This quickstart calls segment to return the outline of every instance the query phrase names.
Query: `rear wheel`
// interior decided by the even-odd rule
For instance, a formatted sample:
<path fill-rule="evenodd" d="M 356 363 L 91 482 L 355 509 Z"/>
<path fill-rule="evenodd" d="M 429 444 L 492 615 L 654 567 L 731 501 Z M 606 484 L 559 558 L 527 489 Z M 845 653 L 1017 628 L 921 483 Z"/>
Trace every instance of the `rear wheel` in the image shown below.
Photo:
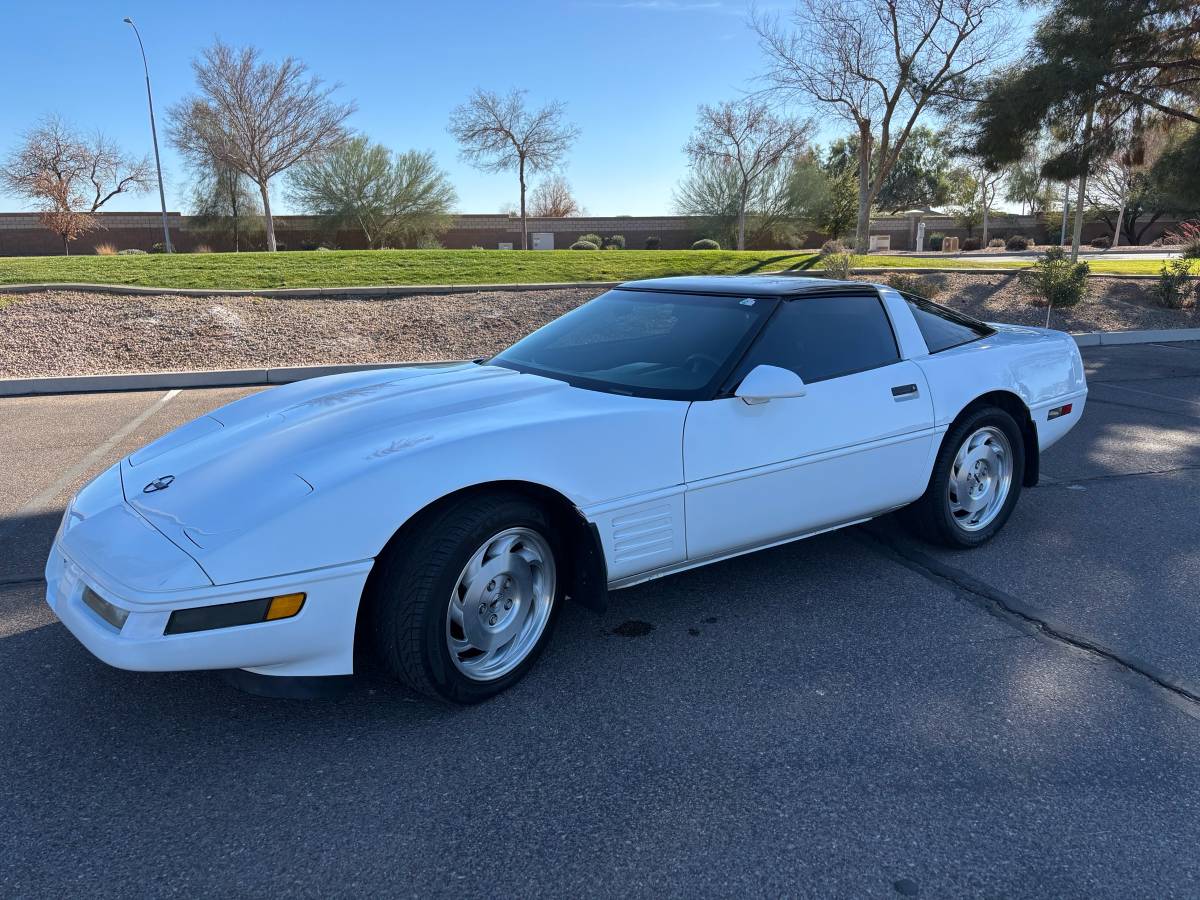
<path fill-rule="evenodd" d="M 559 602 L 561 553 L 548 517 L 538 506 L 519 496 L 492 495 L 465 497 L 409 529 L 382 554 L 367 590 L 370 633 L 378 657 L 391 673 L 416 690 L 456 702 L 473 704 L 499 693 L 520 679 L 540 655 L 551 632 Z"/>
<path fill-rule="evenodd" d="M 963 418 L 946 434 L 936 460 L 928 487 L 924 495 L 905 511 L 905 519 L 919 535 L 930 541 L 952 547 L 969 548 L 985 543 L 1002 528 L 1017 503 L 1024 474 L 1024 445 L 1018 425 L 1009 413 L 996 407 L 982 407 Z"/>

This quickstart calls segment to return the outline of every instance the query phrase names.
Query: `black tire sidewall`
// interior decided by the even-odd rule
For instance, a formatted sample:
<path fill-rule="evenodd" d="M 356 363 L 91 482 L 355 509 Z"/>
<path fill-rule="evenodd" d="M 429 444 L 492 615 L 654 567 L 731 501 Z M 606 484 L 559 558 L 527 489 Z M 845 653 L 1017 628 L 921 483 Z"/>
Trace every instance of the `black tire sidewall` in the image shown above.
<path fill-rule="evenodd" d="M 540 657 L 554 630 L 563 601 L 563 586 L 566 580 L 565 560 L 560 540 L 550 520 L 537 505 L 522 499 L 514 499 L 482 518 L 452 552 L 447 563 L 434 581 L 432 596 L 426 597 L 422 628 L 422 664 L 429 680 L 441 696 L 454 702 L 468 704 L 478 703 L 500 693 L 521 679 Z M 536 645 L 518 666 L 498 680 L 482 682 L 468 678 L 452 662 L 445 635 L 447 609 L 458 578 L 473 553 L 489 538 L 502 531 L 522 526 L 536 532 L 546 541 L 554 556 L 556 579 L 556 592 L 549 619 Z"/>
<path fill-rule="evenodd" d="M 991 539 L 1006 523 L 1018 501 L 1024 476 L 1025 460 L 1024 443 L 1020 428 L 1010 414 L 997 407 L 985 407 L 971 414 L 956 424 L 947 434 L 936 461 L 926 502 L 930 503 L 940 532 L 950 545 L 968 548 L 980 545 Z M 951 514 L 949 504 L 949 474 L 955 458 L 964 441 L 979 429 L 987 426 L 998 427 L 1008 439 L 1013 459 L 1013 471 L 1008 495 L 1001 510 L 989 525 L 977 531 L 967 531 L 960 526 Z"/>

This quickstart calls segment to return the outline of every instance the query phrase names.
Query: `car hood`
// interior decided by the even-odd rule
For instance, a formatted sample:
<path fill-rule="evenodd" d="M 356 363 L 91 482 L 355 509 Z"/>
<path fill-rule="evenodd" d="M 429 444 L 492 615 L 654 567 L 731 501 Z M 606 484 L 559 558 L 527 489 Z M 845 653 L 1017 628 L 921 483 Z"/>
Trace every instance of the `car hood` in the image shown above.
<path fill-rule="evenodd" d="M 366 371 L 309 380 L 257 393 L 182 426 L 127 457 L 120 468 L 126 502 L 198 562 L 215 582 L 241 579 L 244 571 L 222 570 L 215 560 L 230 543 L 272 522 L 278 525 L 271 540 L 285 541 L 291 517 L 319 519 L 309 507 L 385 469 L 392 471 L 418 456 L 422 462 L 403 471 L 406 480 L 431 478 L 430 470 L 447 466 L 446 445 L 454 445 L 458 470 L 515 452 L 514 442 L 555 452 L 556 428 L 581 420 L 622 421 L 633 406 L 646 416 L 649 404 L 657 404 L 653 417 L 661 421 L 663 408 L 674 408 L 676 442 L 686 404 L 635 398 L 575 388 L 562 382 L 494 366 L 467 364 Z M 324 558 L 321 551 L 340 542 L 332 534 L 324 545 L 290 566 L 293 570 L 369 557 L 380 549 L 367 540 L 362 550 L 330 550 L 337 558 Z M 369 492 L 357 491 L 354 501 L 337 504 L 338 515 L 368 506 Z M 660 443 L 670 447 L 669 428 Z M 280 573 L 266 570 L 247 577 Z M 534 458 L 527 468 L 539 468 Z"/>

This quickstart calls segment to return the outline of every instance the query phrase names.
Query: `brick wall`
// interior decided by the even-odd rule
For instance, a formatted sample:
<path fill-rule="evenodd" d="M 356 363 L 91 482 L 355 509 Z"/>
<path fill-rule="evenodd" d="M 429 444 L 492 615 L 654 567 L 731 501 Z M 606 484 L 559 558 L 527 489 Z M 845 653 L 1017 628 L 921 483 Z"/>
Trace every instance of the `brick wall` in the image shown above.
<path fill-rule="evenodd" d="M 583 234 L 623 235 L 628 249 L 644 249 L 648 237 L 657 237 L 663 249 L 687 249 L 698 239 L 707 236 L 701 219 L 681 216 L 643 217 L 585 217 L 562 219 L 529 218 L 528 232 L 553 233 L 555 249 L 566 249 Z M 152 212 L 98 213 L 102 228 L 71 243 L 71 254 L 93 254 L 97 245 L 110 244 L 119 249 L 148 249 L 162 241 L 161 214 Z M 467 249 L 478 246 L 494 250 L 501 242 L 521 247 L 520 218 L 501 214 L 464 214 L 455 217 L 452 226 L 439 239 L 449 249 Z M 39 224 L 35 213 L 0 213 L 0 256 L 57 255 L 63 253 L 60 239 Z M 341 231 L 331 236 L 315 218 L 300 216 L 279 216 L 275 218 L 277 240 L 292 250 L 332 243 L 342 249 L 363 249 L 366 245 L 360 232 Z M 998 216 L 990 225 L 990 237 L 1023 234 L 1043 243 L 1057 238 L 1057 228 L 1051 236 L 1044 222 L 1032 216 Z M 203 243 L 214 250 L 232 250 L 219 241 L 190 227 L 191 219 L 176 212 L 167 214 L 172 241 L 178 250 L 191 251 Z M 893 250 L 913 250 L 916 227 L 915 217 L 895 216 L 873 218 L 871 234 L 889 234 Z M 950 216 L 925 216 L 926 236 L 936 233 L 967 238 L 967 232 Z M 1102 221 L 1085 223 L 1084 242 L 1111 233 Z M 1161 220 L 1148 230 L 1143 240 L 1146 244 L 1174 226 L 1174 220 Z M 828 235 L 809 230 L 804 246 L 816 249 L 828 239 Z M 263 250 L 261 234 L 242 247 Z M 981 229 L 976 227 L 973 236 L 980 237 Z"/>

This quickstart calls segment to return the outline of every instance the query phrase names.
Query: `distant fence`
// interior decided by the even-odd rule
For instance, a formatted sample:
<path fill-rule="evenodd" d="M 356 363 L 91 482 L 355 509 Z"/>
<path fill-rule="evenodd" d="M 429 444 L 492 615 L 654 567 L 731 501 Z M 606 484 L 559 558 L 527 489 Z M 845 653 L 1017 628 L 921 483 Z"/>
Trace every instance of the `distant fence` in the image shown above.
<path fill-rule="evenodd" d="M 611 217 L 529 218 L 530 235 L 539 235 L 538 246 L 566 249 L 583 234 L 623 235 L 628 249 L 643 249 L 652 237 L 661 249 L 686 249 L 701 237 L 710 237 L 703 218 L 683 216 L 617 216 Z M 71 254 L 93 254 L 98 245 L 108 244 L 117 249 L 149 250 L 162 240 L 162 218 L 158 212 L 98 213 L 102 228 L 71 243 Z M 441 245 L 451 249 L 521 247 L 520 217 L 501 214 L 464 214 L 455 216 L 449 229 L 438 237 Z M 59 237 L 41 226 L 34 213 L 0 213 L 0 256 L 61 255 L 62 245 Z M 888 236 L 891 250 L 914 250 L 918 222 L 924 220 L 927 248 L 929 236 L 938 233 L 961 238 L 982 235 L 977 225 L 970 234 L 951 216 L 926 214 L 875 217 L 872 221 L 871 234 Z M 276 216 L 275 221 L 277 240 L 286 250 L 311 249 L 321 245 L 360 250 L 366 246 L 361 233 L 345 230 L 331 234 L 317 219 L 303 216 Z M 168 225 L 175 248 L 190 252 L 203 245 L 215 250 L 233 250 L 230 242 L 205 233 L 193 217 L 168 212 Z M 1049 227 L 1043 217 L 997 215 L 990 224 L 990 237 L 1022 234 L 1042 243 L 1057 241 L 1057 226 Z M 1177 223 L 1162 218 L 1147 230 L 1141 241 L 1147 244 Z M 1084 241 L 1112 233 L 1102 221 L 1085 223 Z M 830 237 L 824 233 L 809 229 L 802 246 L 816 249 Z M 262 249 L 262 233 L 243 242 L 243 249 Z M 776 245 L 759 245 L 752 249 L 794 249 Z"/>

